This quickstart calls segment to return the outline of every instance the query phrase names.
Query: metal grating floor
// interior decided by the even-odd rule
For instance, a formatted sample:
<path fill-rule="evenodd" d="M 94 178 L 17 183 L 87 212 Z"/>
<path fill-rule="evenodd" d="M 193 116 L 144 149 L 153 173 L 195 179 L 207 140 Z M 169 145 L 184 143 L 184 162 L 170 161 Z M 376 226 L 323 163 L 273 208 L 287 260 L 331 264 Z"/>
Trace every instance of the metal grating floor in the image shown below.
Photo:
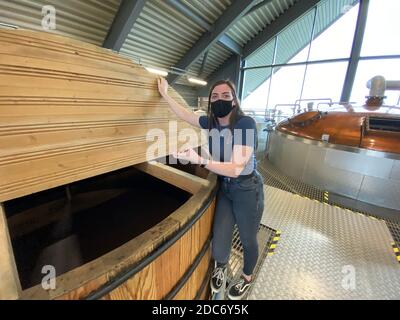
<path fill-rule="evenodd" d="M 231 254 L 229 262 L 228 275 L 228 282 L 236 277 L 240 276 L 243 266 L 243 249 L 242 245 L 240 241 L 239 234 L 237 227 L 235 225 L 232 248 Z M 256 265 L 254 270 L 253 275 L 256 278 L 267 255 L 268 249 L 275 234 L 275 230 L 271 229 L 266 226 L 261 224 L 259 230 L 257 237 L 259 246 L 259 258 Z M 248 293 L 245 295 L 244 299 L 247 299 L 247 295 L 251 294 L 251 288 Z"/>
<path fill-rule="evenodd" d="M 391 245 L 394 239 L 398 243 L 400 234 L 400 224 L 396 221 L 376 216 L 373 211 L 359 210 L 336 202 L 337 198 L 327 199 L 325 192 L 284 175 L 263 158 L 257 165 L 265 181 L 265 208 L 262 223 L 275 230 L 283 230 L 275 255 L 266 257 L 259 271 L 252 290 L 247 298 L 252 299 L 400 299 L 400 267 Z"/>
<path fill-rule="evenodd" d="M 400 299 L 400 265 L 397 260 L 391 244 L 394 240 L 399 248 L 400 232 L 400 222 L 379 217 L 372 211 L 360 210 L 342 203 L 338 203 L 336 197 L 328 198 L 324 191 L 286 176 L 264 159 L 258 162 L 259 171 L 263 175 L 265 184 L 265 209 L 259 234 L 260 257 L 254 273 L 255 282 L 245 299 Z M 243 255 L 237 228 L 235 228 L 231 255 L 229 263 L 228 281 L 237 276 L 242 269 Z M 274 254 L 268 256 L 268 249 L 275 235 L 275 230 L 281 230 L 282 234 Z"/>
<path fill-rule="evenodd" d="M 266 199 L 266 208 L 262 219 L 262 223 L 274 229 L 283 231 L 275 255 L 266 258 L 255 281 L 253 290 L 249 296 L 250 299 L 400 299 L 400 265 L 397 261 L 391 246 L 392 238 L 384 221 L 376 219 L 344 209 L 326 204 L 265 185 Z"/>
<path fill-rule="evenodd" d="M 327 203 L 344 209 L 348 209 L 354 212 L 379 219 L 385 221 L 396 245 L 400 247 L 400 220 L 396 220 L 389 218 L 384 218 L 376 212 L 384 209 L 370 205 L 364 206 L 363 209 L 357 208 L 354 201 L 343 201 L 344 199 L 339 196 L 330 195 L 327 199 L 326 192 L 315 187 L 306 184 L 296 179 L 294 179 L 285 175 L 281 172 L 271 163 L 266 159 L 261 159 L 260 155 L 258 163 L 258 169 L 264 178 L 265 184 L 279 189 L 303 196 L 312 199 Z"/>
<path fill-rule="evenodd" d="M 240 240 L 239 233 L 237 226 L 235 225 L 233 236 L 231 252 L 229 261 L 228 265 L 227 278 L 227 287 L 230 282 L 241 274 L 243 266 L 243 248 Z M 266 257 L 268 253 L 268 249 L 275 234 L 275 230 L 271 229 L 266 226 L 261 224 L 257 236 L 259 248 L 259 258 L 255 267 L 253 275 L 256 278 Z M 244 298 L 247 299 L 247 295 L 251 294 L 251 288 Z M 227 299 L 227 292 L 225 292 L 225 299 Z"/>

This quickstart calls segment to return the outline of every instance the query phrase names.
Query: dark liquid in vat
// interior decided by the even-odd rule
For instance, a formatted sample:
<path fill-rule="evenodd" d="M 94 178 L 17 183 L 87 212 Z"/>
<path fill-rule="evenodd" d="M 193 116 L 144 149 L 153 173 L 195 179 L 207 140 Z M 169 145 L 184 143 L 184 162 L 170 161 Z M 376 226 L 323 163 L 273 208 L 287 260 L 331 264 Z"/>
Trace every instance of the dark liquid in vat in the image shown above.
<path fill-rule="evenodd" d="M 190 194 L 176 187 L 141 172 L 133 168 L 127 168 L 69 184 L 70 196 L 70 202 L 67 197 L 66 186 L 59 187 L 5 202 L 5 209 L 7 217 L 13 217 L 23 212 L 27 212 L 36 206 L 42 206 L 52 214 L 56 214 L 62 211 L 62 218 L 23 235 L 14 235 L 10 229 L 14 252 L 22 288 L 25 289 L 41 283 L 43 277 L 42 270 L 43 265 L 51 265 L 55 267 L 57 276 L 97 258 L 115 249 L 146 231 L 167 217 L 189 199 Z M 46 203 L 50 203 L 46 208 Z"/>

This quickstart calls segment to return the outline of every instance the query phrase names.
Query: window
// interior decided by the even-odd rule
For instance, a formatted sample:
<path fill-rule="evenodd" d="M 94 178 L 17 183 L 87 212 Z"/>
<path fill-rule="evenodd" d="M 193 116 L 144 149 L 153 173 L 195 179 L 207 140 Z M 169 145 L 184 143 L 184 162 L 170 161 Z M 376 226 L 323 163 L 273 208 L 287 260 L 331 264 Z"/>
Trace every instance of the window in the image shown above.
<path fill-rule="evenodd" d="M 270 41 L 260 49 L 254 54 L 249 57 L 246 61 L 246 67 L 252 67 L 263 66 L 272 65 L 274 56 L 275 44 L 276 38 L 275 38 L 271 41 Z"/>
<path fill-rule="evenodd" d="M 362 48 L 361 52 L 361 56 L 392 55 L 396 55 L 400 54 L 400 43 L 398 33 L 399 25 L 398 27 L 398 22 L 400 10 L 400 0 L 371 0 L 369 5 L 367 21 Z"/>
<path fill-rule="evenodd" d="M 400 59 L 385 59 L 383 60 L 364 60 L 360 61 L 358 66 L 355 80 L 351 96 L 351 101 L 354 101 L 361 105 L 365 104 L 366 99 L 365 97 L 369 95 L 369 90 L 366 85 L 367 81 L 373 77 L 377 75 L 383 76 L 387 80 L 398 80 L 400 77 Z M 400 91 L 394 91 L 386 90 L 385 94 L 387 97 L 384 101 L 384 105 L 394 105 L 399 104 Z"/>
<path fill-rule="evenodd" d="M 267 108 L 273 108 L 277 104 L 293 104 L 299 99 L 314 99 L 329 98 L 334 102 L 339 102 L 343 91 L 347 96 L 347 90 L 343 90 L 356 29 L 364 30 L 356 27 L 360 10 L 360 6 L 369 4 L 365 30 L 362 42 L 361 57 L 354 57 L 358 65 L 352 90 L 350 101 L 358 105 L 364 105 L 369 91 L 365 84 L 373 77 L 381 74 L 388 80 L 400 80 L 400 43 L 397 33 L 397 17 L 400 10 L 400 0 L 371 0 L 367 2 L 362 2 L 355 0 L 324 0 L 311 10 L 288 26 L 254 56 L 250 57 L 247 61 L 245 73 L 249 76 L 248 80 L 252 77 L 258 81 L 253 80 L 251 86 L 247 82 L 246 102 L 258 107 L 263 106 L 267 100 Z M 391 106 L 390 113 L 400 113 L 400 91 L 394 91 L 386 90 L 384 104 Z M 258 76 L 256 72 L 251 73 L 252 67 L 270 67 L 271 59 L 273 70 L 271 78 Z M 258 96 L 263 102 L 258 103 Z M 353 74 L 347 78 L 351 81 Z M 275 58 L 273 49 L 275 45 Z"/>
<path fill-rule="evenodd" d="M 275 64 L 285 64 L 289 62 L 293 63 L 298 62 L 305 62 L 307 59 L 309 45 L 311 38 L 312 29 L 314 17 L 314 10 L 310 10 L 312 11 L 308 13 L 303 17 L 293 23 L 278 35 L 276 57 Z"/>
<path fill-rule="evenodd" d="M 270 80 L 272 68 L 258 68 L 254 69 L 246 70 L 244 76 L 243 94 L 242 99 L 242 103 L 241 107 L 245 110 L 265 110 L 267 103 L 269 92 Z"/>
<path fill-rule="evenodd" d="M 340 101 L 341 94 L 346 73 L 348 64 L 348 62 L 335 62 L 333 63 L 321 63 L 308 65 L 305 81 L 303 89 L 302 99 L 331 98 L 334 103 Z"/>
<path fill-rule="evenodd" d="M 304 76 L 305 69 L 305 65 L 299 65 L 297 66 L 286 66 L 274 69 L 274 73 L 272 77 L 272 81 L 271 85 L 270 94 L 268 102 L 268 108 L 272 109 L 278 104 L 294 104 L 297 99 L 300 99 L 302 84 Z"/>
<path fill-rule="evenodd" d="M 318 7 L 313 41 L 311 47 L 309 61 L 332 59 L 339 58 L 348 58 L 350 57 L 359 8 L 359 5 L 354 6 L 350 5 L 352 1 L 325 1 Z"/>

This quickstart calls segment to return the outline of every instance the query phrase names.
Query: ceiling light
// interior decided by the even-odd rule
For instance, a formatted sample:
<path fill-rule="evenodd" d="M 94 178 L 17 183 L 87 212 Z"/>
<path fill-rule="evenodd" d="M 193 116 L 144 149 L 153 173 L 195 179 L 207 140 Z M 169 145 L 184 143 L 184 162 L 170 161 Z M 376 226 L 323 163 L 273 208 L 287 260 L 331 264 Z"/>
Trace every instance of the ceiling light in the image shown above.
<path fill-rule="evenodd" d="M 207 85 L 207 82 L 203 80 L 201 80 L 194 78 L 188 78 L 189 82 L 196 84 L 202 85 L 203 86 Z"/>
<path fill-rule="evenodd" d="M 152 73 L 160 75 L 164 77 L 166 77 L 168 74 L 168 72 L 161 70 L 149 67 L 145 67 L 146 70 Z"/>

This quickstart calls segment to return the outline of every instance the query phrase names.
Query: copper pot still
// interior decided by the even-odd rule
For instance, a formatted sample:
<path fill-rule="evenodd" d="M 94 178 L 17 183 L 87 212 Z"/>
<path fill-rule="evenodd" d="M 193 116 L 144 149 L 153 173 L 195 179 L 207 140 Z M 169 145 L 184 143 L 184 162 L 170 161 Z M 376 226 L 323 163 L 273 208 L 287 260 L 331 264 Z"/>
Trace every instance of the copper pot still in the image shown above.
<path fill-rule="evenodd" d="M 400 108 L 393 106 L 384 106 L 385 90 L 400 90 L 400 81 L 388 81 L 382 76 L 376 76 L 367 82 L 367 86 L 370 90 L 365 105 L 358 107 L 354 107 L 349 104 L 342 105 L 344 110 L 327 112 L 317 111 L 310 111 L 299 114 L 278 124 L 276 129 L 283 133 L 304 138 L 328 143 L 360 148 L 377 151 L 400 154 L 400 114 L 393 113 L 392 110 L 396 110 Z"/>

